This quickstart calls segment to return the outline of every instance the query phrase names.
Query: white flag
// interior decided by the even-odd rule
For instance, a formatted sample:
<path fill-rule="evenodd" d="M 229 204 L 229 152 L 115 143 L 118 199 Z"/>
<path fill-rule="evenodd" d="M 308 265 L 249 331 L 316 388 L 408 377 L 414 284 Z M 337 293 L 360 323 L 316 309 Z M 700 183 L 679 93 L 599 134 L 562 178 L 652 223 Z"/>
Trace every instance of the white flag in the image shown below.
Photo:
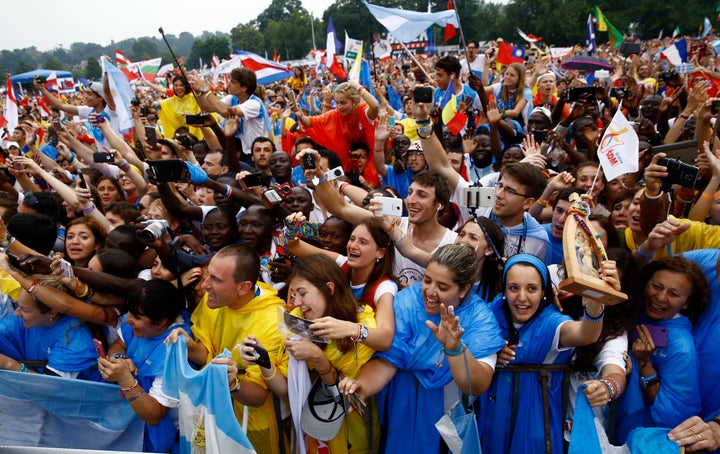
<path fill-rule="evenodd" d="M 605 175 L 606 180 L 609 181 L 621 175 L 638 171 L 639 151 L 639 139 L 633 127 L 628 121 L 619 108 L 602 138 L 597 152 L 600 163 Z"/>
<path fill-rule="evenodd" d="M 351 38 L 346 31 L 345 36 L 345 58 L 349 60 L 355 60 L 356 57 L 359 51 L 360 53 L 363 42 L 364 41 Z"/>
<path fill-rule="evenodd" d="M 212 82 L 213 84 L 217 84 L 219 75 L 222 74 L 230 73 L 233 69 L 242 67 L 241 60 L 234 55 L 232 55 L 230 60 L 224 60 L 213 69 Z"/>

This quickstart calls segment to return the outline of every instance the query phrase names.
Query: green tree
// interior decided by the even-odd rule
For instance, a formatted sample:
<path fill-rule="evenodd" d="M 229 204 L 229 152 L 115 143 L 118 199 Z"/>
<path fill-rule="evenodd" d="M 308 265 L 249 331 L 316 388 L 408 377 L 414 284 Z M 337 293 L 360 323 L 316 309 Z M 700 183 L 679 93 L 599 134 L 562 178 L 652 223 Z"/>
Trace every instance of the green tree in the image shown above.
<path fill-rule="evenodd" d="M 292 13 L 298 11 L 305 11 L 300 0 L 273 0 L 269 6 L 253 21 L 253 25 L 256 25 L 258 30 L 264 33 L 267 29 L 268 25 L 270 21 L 280 22 L 284 22 L 289 20 Z"/>
<path fill-rule="evenodd" d="M 265 40 L 263 34 L 253 26 L 248 24 L 239 24 L 230 31 L 231 42 L 234 49 L 240 50 L 244 50 L 256 53 L 263 53 L 265 49 Z"/>
<path fill-rule="evenodd" d="M 99 62 L 98 57 L 92 55 L 87 61 L 85 68 L 85 75 L 87 79 L 93 80 L 97 80 L 101 78 L 102 74 L 102 69 Z"/>
<path fill-rule="evenodd" d="M 303 10 L 293 12 L 286 22 L 269 21 L 265 35 L 268 45 L 268 54 L 276 50 L 280 53 L 282 59 L 299 59 L 305 57 L 312 48 L 312 39 L 310 21 L 313 20 L 308 12 Z"/>
<path fill-rule="evenodd" d="M 214 54 L 221 58 L 223 58 L 231 52 L 230 44 L 227 38 L 223 36 L 210 36 L 202 40 L 196 40 L 193 46 L 188 63 L 188 66 L 192 68 L 197 68 L 199 65 L 199 61 L 201 58 L 204 64 L 209 64 Z"/>
<path fill-rule="evenodd" d="M 131 58 L 135 61 L 140 61 L 152 58 L 156 58 L 160 53 L 157 45 L 157 41 L 146 37 L 137 40 L 132 46 L 132 51 Z"/>
<path fill-rule="evenodd" d="M 51 56 L 46 59 L 46 60 L 44 65 L 45 69 L 54 70 L 64 70 L 65 66 L 59 58 L 55 56 Z"/>

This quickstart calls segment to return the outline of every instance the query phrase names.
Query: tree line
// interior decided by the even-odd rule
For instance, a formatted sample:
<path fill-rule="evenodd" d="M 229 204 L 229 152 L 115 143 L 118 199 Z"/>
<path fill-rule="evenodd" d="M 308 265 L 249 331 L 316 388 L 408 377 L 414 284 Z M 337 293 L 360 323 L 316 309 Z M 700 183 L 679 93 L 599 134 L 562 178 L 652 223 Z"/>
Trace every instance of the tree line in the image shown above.
<path fill-rule="evenodd" d="M 697 35 L 704 16 L 716 19 L 715 5 L 710 0 L 636 0 L 630 3 L 623 0 L 512 0 L 505 5 L 481 0 L 455 0 L 466 39 L 489 40 L 501 37 L 507 41 L 521 43 L 516 28 L 543 38 L 544 42 L 558 46 L 566 46 L 585 42 L 585 24 L 593 6 L 599 6 L 611 22 L 621 31 L 645 39 L 670 35 L 677 25 L 683 34 Z M 166 36 L 176 54 L 186 56 L 188 69 L 198 68 L 201 61 L 208 66 L 213 55 L 224 58 L 237 48 L 272 57 L 276 51 L 283 61 L 304 58 L 313 48 L 313 36 L 317 48 L 324 49 L 327 23 L 332 15 L 338 38 L 343 40 L 344 32 L 356 39 L 370 40 L 372 32 L 385 30 L 358 0 L 337 0 L 319 17 L 312 17 L 299 0 L 273 0 L 267 8 L 249 23 L 239 24 L 228 31 L 205 32 L 197 37 L 187 32 Z M 59 46 L 51 51 L 41 52 L 34 47 L 0 51 L 0 71 L 16 74 L 39 68 L 71 71 L 73 75 L 96 79 L 101 75 L 97 60 L 102 54 L 114 57 L 115 49 L 120 49 L 135 61 L 162 56 L 164 64 L 173 60 L 160 37 L 141 37 L 111 43 L 107 46 L 91 43 L 73 43 L 69 49 Z M 373 0 L 374 4 L 426 12 L 429 0 Z M 447 0 L 431 0 L 432 11 L 446 10 Z M 441 45 L 442 31 L 436 27 L 436 43 Z M 601 32 L 596 32 L 599 43 L 608 38 Z M 448 43 L 457 44 L 458 37 Z"/>

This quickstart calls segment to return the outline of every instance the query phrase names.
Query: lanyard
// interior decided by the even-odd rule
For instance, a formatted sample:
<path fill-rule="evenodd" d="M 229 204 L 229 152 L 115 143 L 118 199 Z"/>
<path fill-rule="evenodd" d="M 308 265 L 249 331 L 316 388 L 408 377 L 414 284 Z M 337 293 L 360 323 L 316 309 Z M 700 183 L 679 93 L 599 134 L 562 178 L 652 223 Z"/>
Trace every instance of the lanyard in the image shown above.
<path fill-rule="evenodd" d="M 527 220 L 524 214 L 523 219 L 523 231 L 521 236 L 519 237 L 517 247 L 517 254 L 524 252 L 525 248 L 526 241 L 527 235 Z M 506 238 L 506 240 L 509 240 L 510 233 L 497 219 L 495 215 L 491 213 L 490 218 L 493 221 L 498 225 Z"/>

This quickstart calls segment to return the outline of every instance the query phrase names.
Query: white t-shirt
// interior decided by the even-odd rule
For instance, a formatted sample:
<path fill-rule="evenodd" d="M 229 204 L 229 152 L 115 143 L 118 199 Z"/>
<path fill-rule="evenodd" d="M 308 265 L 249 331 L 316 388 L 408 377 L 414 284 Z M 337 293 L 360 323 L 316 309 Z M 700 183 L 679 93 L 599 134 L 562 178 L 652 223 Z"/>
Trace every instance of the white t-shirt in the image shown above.
<path fill-rule="evenodd" d="M 112 110 L 107 106 L 103 109 L 102 114 L 106 119 L 115 133 L 122 137 L 122 134 L 120 130 L 119 121 L 116 111 Z M 77 106 L 78 116 L 81 120 L 86 121 L 92 113 L 96 113 L 93 108 L 86 106 Z M 105 139 L 100 142 L 97 150 L 104 151 L 102 145 L 112 148 L 107 140 Z M 98 128 L 91 125 L 97 131 L 88 131 L 88 133 L 91 137 L 95 137 L 98 132 L 101 134 Z"/>
<path fill-rule="evenodd" d="M 397 278 L 399 282 L 403 285 L 409 286 L 422 281 L 424 275 L 425 269 L 408 258 L 406 258 L 396 247 L 395 252 L 395 259 L 393 265 L 393 273 Z M 435 250 L 441 246 L 454 243 L 458 234 L 447 228 L 445 234 Z M 409 222 L 407 217 L 403 217 L 400 222 L 399 227 L 405 235 L 408 232 Z"/>
<path fill-rule="evenodd" d="M 264 126 L 264 119 L 261 114 L 263 106 L 261 101 L 256 97 L 251 97 L 241 104 L 237 104 L 244 114 L 240 119 L 240 126 L 236 136 L 241 140 L 244 155 L 250 155 L 252 151 L 252 143 L 257 137 L 264 136 L 265 131 Z M 236 97 L 232 95 L 228 95 L 220 100 L 227 106 L 233 106 L 233 101 Z"/>
<path fill-rule="evenodd" d="M 468 69 L 468 60 L 464 59 L 460 61 L 461 65 L 461 70 L 460 75 L 469 74 L 470 70 L 474 71 L 479 78 L 484 69 L 485 57 L 484 55 L 477 55 L 474 61 L 470 63 L 470 69 Z"/>

